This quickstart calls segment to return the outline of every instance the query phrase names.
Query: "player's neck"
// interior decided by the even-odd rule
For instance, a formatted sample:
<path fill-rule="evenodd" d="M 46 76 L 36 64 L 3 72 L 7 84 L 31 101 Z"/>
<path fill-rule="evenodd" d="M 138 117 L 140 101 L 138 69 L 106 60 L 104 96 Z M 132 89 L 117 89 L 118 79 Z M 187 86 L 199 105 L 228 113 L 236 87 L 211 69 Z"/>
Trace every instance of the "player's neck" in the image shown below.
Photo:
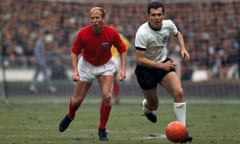
<path fill-rule="evenodd" d="M 92 31 L 94 35 L 100 35 L 103 31 L 103 27 L 99 28 L 101 27 L 97 28 L 92 28 Z"/>
<path fill-rule="evenodd" d="M 161 28 L 155 28 L 148 22 L 149 27 L 153 30 L 156 31 L 160 31 L 162 26 L 159 27 Z"/>
<path fill-rule="evenodd" d="M 98 29 L 100 30 L 93 30 L 93 33 L 96 35 L 100 35 L 101 34 L 103 30 L 101 29 L 102 30 Z"/>

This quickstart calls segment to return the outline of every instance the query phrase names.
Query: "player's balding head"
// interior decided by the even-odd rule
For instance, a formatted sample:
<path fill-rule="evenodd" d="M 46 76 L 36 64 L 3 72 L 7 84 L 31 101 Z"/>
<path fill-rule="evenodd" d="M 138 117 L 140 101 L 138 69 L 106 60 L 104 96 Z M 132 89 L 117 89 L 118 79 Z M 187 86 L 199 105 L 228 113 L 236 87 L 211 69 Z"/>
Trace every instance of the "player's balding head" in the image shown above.
<path fill-rule="evenodd" d="M 103 7 L 97 6 L 90 9 L 90 15 L 91 15 L 96 12 L 101 12 L 101 15 L 104 19 L 106 15 L 105 9 Z"/>

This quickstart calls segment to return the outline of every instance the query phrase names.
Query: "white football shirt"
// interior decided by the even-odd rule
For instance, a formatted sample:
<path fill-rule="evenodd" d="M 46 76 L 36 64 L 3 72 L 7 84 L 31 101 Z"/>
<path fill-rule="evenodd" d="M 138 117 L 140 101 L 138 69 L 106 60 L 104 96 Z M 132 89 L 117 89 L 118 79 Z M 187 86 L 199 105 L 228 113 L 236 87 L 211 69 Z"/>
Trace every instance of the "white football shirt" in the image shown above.
<path fill-rule="evenodd" d="M 150 27 L 148 22 L 146 22 L 139 27 L 136 33 L 135 42 L 135 47 L 138 48 L 146 49 L 145 54 L 146 58 L 147 58 L 156 62 L 163 62 L 167 57 L 167 55 L 168 51 L 166 46 L 170 35 L 176 35 L 178 31 L 177 27 L 176 26 L 173 22 L 172 20 L 163 20 L 162 22 L 162 26 L 160 30 L 154 30 Z"/>

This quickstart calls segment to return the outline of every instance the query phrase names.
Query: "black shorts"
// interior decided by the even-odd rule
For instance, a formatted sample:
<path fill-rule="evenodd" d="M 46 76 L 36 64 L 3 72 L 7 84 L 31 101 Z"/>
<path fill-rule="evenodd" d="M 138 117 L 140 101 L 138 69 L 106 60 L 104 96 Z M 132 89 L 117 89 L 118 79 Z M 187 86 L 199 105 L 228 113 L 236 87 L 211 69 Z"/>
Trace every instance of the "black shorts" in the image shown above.
<path fill-rule="evenodd" d="M 161 82 L 161 81 L 166 74 L 170 72 L 175 71 L 174 69 L 167 71 L 163 69 L 153 68 L 137 65 L 135 70 L 135 74 L 137 78 L 137 80 L 141 88 L 145 90 L 149 90 L 153 88 L 156 88 L 158 83 Z M 164 63 L 170 60 L 168 57 L 163 63 Z"/>

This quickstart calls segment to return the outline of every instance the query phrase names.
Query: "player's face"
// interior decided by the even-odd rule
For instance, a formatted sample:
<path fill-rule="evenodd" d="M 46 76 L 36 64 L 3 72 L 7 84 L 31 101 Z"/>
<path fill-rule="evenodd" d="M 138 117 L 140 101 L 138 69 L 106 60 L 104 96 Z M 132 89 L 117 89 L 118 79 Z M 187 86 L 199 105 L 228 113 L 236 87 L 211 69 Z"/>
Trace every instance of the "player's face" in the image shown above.
<path fill-rule="evenodd" d="M 97 10 L 93 10 L 90 15 L 90 24 L 91 24 L 93 28 L 93 32 L 97 34 L 101 33 L 102 29 L 102 27 L 104 24 L 104 18 L 102 16 L 102 12 L 100 10 L 96 9 Z"/>
<path fill-rule="evenodd" d="M 152 28 L 156 29 L 160 29 L 162 24 L 162 20 L 164 19 L 164 14 L 162 8 L 158 8 L 156 9 L 152 8 L 151 10 L 150 8 L 150 12 L 148 16 L 148 20 L 150 24 L 152 27 Z"/>

